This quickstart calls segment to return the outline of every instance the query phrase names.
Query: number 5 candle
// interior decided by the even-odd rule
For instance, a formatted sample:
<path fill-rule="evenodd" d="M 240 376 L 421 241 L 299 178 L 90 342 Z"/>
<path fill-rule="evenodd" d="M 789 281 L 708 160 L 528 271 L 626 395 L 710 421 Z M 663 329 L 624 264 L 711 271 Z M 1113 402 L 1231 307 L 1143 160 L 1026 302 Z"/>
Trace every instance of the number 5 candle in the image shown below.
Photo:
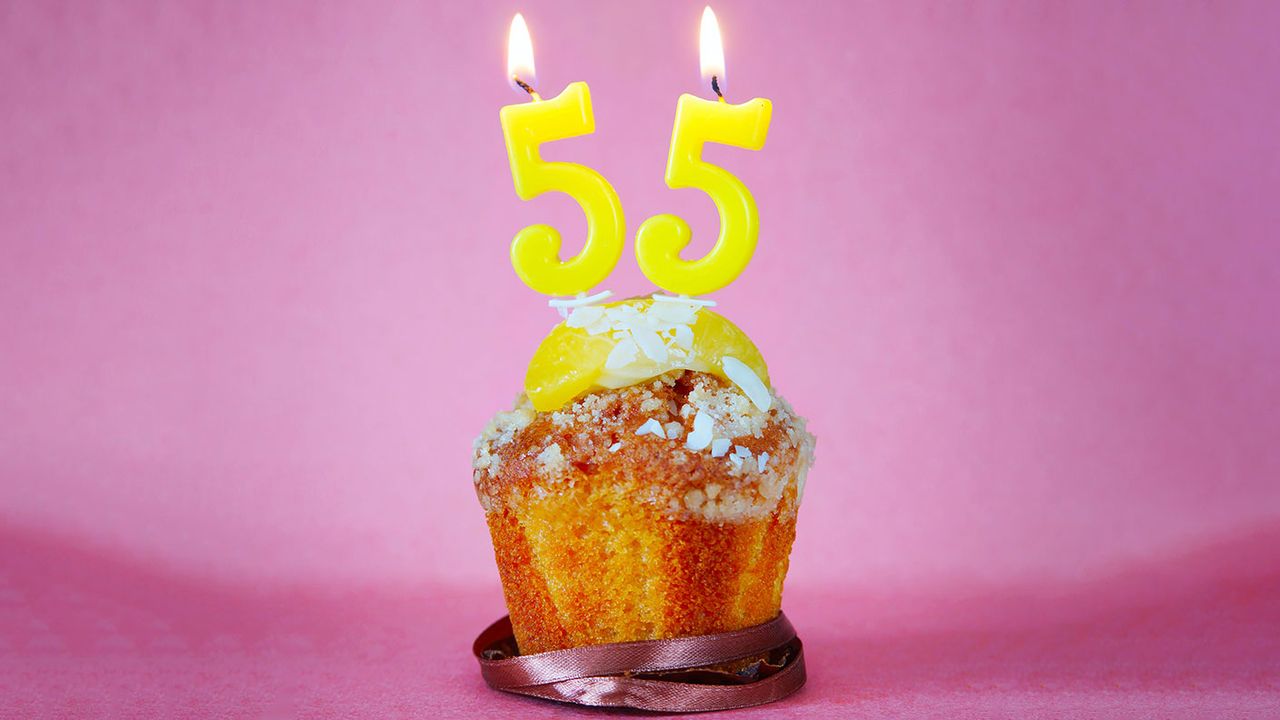
<path fill-rule="evenodd" d="M 535 78 L 531 39 L 522 15 L 516 14 L 511 25 L 508 48 L 508 77 L 514 88 L 528 95 L 532 102 L 502 107 L 500 114 L 515 190 L 520 198 L 527 201 L 551 190 L 568 194 L 581 206 L 587 221 L 587 238 L 581 251 L 570 260 L 560 261 L 561 235 L 555 228 L 542 224 L 527 226 L 518 232 L 511 246 L 511 261 L 518 276 L 535 291 L 550 295 L 575 295 L 587 291 L 608 277 L 619 260 L 624 244 L 625 222 L 620 199 L 608 181 L 594 170 L 579 164 L 541 160 L 540 144 L 594 133 L 594 120 L 588 84 L 581 82 L 570 83 L 558 97 L 543 101 L 534 89 Z"/>
<path fill-rule="evenodd" d="M 771 101 L 757 97 L 739 105 L 726 104 L 722 92 L 724 77 L 724 56 L 718 24 L 709 6 L 703 12 L 700 31 L 701 72 L 719 101 L 710 101 L 686 93 L 679 97 L 665 178 L 669 188 L 699 188 L 710 196 L 719 211 L 721 227 L 716 244 L 704 258 L 688 262 L 678 256 L 692 239 L 691 229 L 683 219 L 666 213 L 649 219 L 638 229 L 635 252 L 642 272 L 656 285 L 674 294 L 695 295 L 710 293 L 731 283 L 748 265 L 758 240 L 759 222 L 755 202 L 748 188 L 729 171 L 701 160 L 704 143 L 713 142 L 751 150 L 763 148 L 771 119 Z"/>

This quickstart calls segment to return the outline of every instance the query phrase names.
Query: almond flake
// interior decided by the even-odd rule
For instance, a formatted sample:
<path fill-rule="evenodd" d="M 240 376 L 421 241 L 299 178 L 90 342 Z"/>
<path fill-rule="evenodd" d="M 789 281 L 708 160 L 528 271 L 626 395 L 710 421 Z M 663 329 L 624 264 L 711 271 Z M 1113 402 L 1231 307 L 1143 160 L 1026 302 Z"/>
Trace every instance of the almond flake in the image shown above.
<path fill-rule="evenodd" d="M 693 428 L 686 441 L 686 446 L 689 450 L 700 451 L 712 444 L 713 421 L 711 416 L 698 409 L 693 421 Z"/>
<path fill-rule="evenodd" d="M 641 436 L 647 434 L 652 434 L 665 438 L 665 433 L 661 424 L 656 419 L 650 418 L 635 431 L 636 436 Z"/>
<path fill-rule="evenodd" d="M 674 342 L 676 346 L 685 350 L 692 350 L 694 341 L 694 333 L 689 325 L 681 324 L 674 327 Z"/>
<path fill-rule="evenodd" d="M 605 310 L 597 306 L 581 306 L 574 309 L 569 316 L 565 323 L 566 327 L 577 328 L 584 328 L 592 325 L 602 319 L 606 319 Z"/>
<path fill-rule="evenodd" d="M 763 382 L 749 366 L 732 356 L 722 356 L 721 364 L 726 376 L 737 385 L 750 400 L 762 411 L 766 412 L 770 409 L 772 402 L 772 396 Z"/>
<path fill-rule="evenodd" d="M 669 358 L 666 346 L 654 330 L 644 327 L 632 327 L 631 332 L 631 337 L 642 352 L 651 360 L 657 363 L 663 363 Z"/>
<path fill-rule="evenodd" d="M 605 368 L 611 370 L 623 368 L 635 361 L 638 349 L 634 341 L 628 337 L 624 337 L 614 346 L 606 360 L 605 364 Z"/>

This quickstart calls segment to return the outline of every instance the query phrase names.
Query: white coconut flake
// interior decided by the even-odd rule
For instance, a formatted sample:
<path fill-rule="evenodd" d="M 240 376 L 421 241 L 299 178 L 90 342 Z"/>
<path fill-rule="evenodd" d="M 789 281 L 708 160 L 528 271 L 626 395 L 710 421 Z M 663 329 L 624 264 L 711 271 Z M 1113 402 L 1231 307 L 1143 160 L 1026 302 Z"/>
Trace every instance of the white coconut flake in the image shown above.
<path fill-rule="evenodd" d="M 676 296 L 672 296 L 656 293 L 652 295 L 652 299 L 659 302 L 666 302 L 693 305 L 704 307 L 714 307 L 718 304 L 712 300 L 682 295 Z"/>
<path fill-rule="evenodd" d="M 757 468 L 758 472 L 763 473 L 765 469 L 770 456 L 767 452 L 763 452 L 758 458 L 757 463 Z"/>
<path fill-rule="evenodd" d="M 770 409 L 772 402 L 772 396 L 763 382 L 749 366 L 732 356 L 723 356 L 721 360 L 723 369 L 727 377 L 737 385 L 759 410 L 766 412 Z"/>
<path fill-rule="evenodd" d="M 610 446 L 609 445 L 608 451 L 612 453 L 616 453 L 622 446 L 622 442 L 616 442 Z"/>
<path fill-rule="evenodd" d="M 642 436 L 647 434 L 651 434 L 666 438 L 663 426 L 655 419 L 650 418 L 635 431 L 636 436 Z"/>
<path fill-rule="evenodd" d="M 635 361 L 638 350 L 635 342 L 629 337 L 624 337 L 614 346 L 606 360 L 605 364 L 605 368 L 611 370 L 619 369 L 625 367 Z"/>
<path fill-rule="evenodd" d="M 743 465 L 743 458 L 737 455 L 730 455 L 728 458 L 732 466 L 736 469 L 741 469 Z"/>
<path fill-rule="evenodd" d="M 724 438 L 717 438 L 711 441 L 711 451 L 712 457 L 721 457 L 727 454 L 731 443 L 730 439 Z"/>
<path fill-rule="evenodd" d="M 744 459 L 748 459 L 752 457 L 752 453 L 750 449 L 744 446 L 739 445 L 735 445 L 734 451 L 734 455 Z"/>
<path fill-rule="evenodd" d="M 609 298 L 614 294 L 610 291 L 606 290 L 589 296 L 581 295 L 571 298 L 553 298 L 548 301 L 548 305 L 553 308 L 576 308 L 593 304 L 602 300 Z"/>
<path fill-rule="evenodd" d="M 676 420 L 665 424 L 666 437 L 669 439 L 678 439 L 683 435 L 684 429 L 682 424 Z"/>
<path fill-rule="evenodd" d="M 686 446 L 689 450 L 700 451 L 712 444 L 713 421 L 711 416 L 700 410 L 696 414 L 693 421 L 693 428 L 686 441 Z"/>

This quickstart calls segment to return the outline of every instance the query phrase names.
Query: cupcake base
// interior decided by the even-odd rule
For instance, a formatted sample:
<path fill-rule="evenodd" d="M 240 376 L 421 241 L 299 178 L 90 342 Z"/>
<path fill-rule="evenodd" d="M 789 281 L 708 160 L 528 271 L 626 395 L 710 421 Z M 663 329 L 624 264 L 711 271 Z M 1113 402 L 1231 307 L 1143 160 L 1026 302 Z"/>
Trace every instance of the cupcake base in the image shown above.
<path fill-rule="evenodd" d="M 754 626 L 778 615 L 790 548 L 795 535 L 795 513 L 732 524 L 669 517 L 652 506 L 625 501 L 613 487 L 581 486 L 564 493 L 490 515 L 488 521 L 506 602 L 522 651 L 532 653 L 585 645 L 710 634 Z"/>

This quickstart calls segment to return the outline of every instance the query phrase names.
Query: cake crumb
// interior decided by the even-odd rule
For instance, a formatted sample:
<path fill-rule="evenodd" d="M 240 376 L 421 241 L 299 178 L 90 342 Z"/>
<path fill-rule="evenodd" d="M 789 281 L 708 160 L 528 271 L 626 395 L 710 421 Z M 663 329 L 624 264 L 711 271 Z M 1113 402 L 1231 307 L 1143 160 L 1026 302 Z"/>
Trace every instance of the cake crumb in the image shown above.
<path fill-rule="evenodd" d="M 671 439 L 678 439 L 683 435 L 684 431 L 683 424 L 677 421 L 669 422 L 664 425 L 666 438 Z"/>
<path fill-rule="evenodd" d="M 702 507 L 706 499 L 705 494 L 700 490 L 695 488 L 689 491 L 685 495 L 685 505 L 691 510 L 696 511 Z"/>
<path fill-rule="evenodd" d="M 547 447 L 537 455 L 536 459 L 540 467 L 541 473 L 548 477 L 554 478 L 562 474 L 568 464 L 559 445 L 554 443 Z"/>

